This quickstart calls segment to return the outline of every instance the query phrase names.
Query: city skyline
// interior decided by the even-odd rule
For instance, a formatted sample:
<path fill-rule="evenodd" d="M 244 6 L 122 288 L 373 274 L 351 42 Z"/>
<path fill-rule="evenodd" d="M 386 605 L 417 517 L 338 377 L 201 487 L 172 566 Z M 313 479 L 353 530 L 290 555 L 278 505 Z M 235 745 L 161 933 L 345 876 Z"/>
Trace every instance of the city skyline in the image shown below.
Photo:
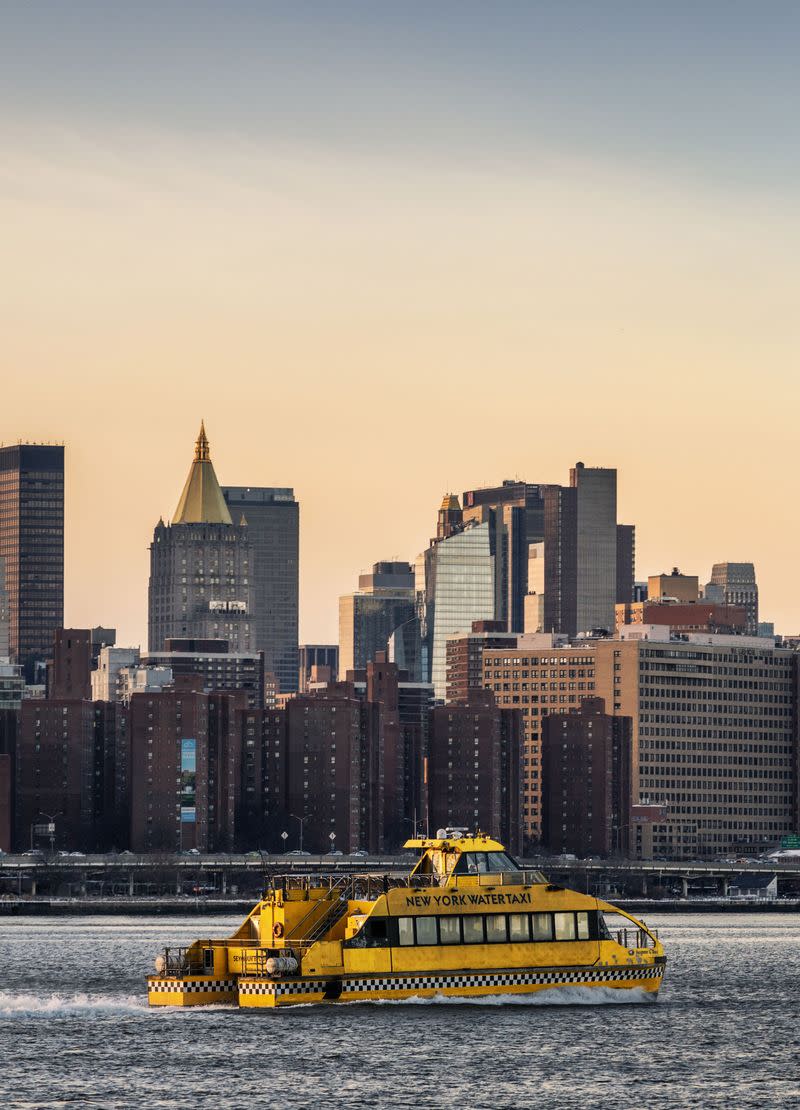
<path fill-rule="evenodd" d="M 284 11 L 270 5 L 172 5 L 141 20 L 123 8 L 14 6 L 6 13 L 0 83 L 0 213 L 4 227 L 1 441 L 67 442 L 66 623 L 116 623 L 124 642 L 145 642 L 147 542 L 159 515 L 172 513 L 200 417 L 207 418 L 222 484 L 293 487 L 302 506 L 300 641 L 333 640 L 338 598 L 378 559 L 409 559 L 425 547 L 442 495 L 511 478 L 559 482 L 577 459 L 619 470 L 619 519 L 636 522 L 639 576 L 679 566 L 704 578 L 717 560 L 750 560 L 757 566 L 764 615 L 785 633 L 800 630 L 800 605 L 781 585 L 799 534 L 782 509 L 794 440 L 798 207 L 796 7 L 776 3 L 769 21 L 752 8 L 708 3 L 653 11 L 636 4 L 507 5 L 500 16 L 479 5 L 410 6 L 402 12 L 345 2 Z M 92 526 L 112 518 L 99 551 Z"/>
<path fill-rule="evenodd" d="M 85 596 L 81 602 L 76 602 L 75 595 L 79 592 L 71 578 L 70 541 L 71 535 L 76 529 L 77 521 L 71 520 L 69 512 L 70 494 L 69 482 L 70 470 L 70 451 L 68 443 L 64 448 L 66 512 L 64 521 L 65 539 L 65 612 L 64 627 L 92 627 L 99 624 L 116 627 L 119 644 L 147 647 L 147 617 L 148 543 L 144 544 L 144 563 L 141 605 L 129 591 L 126 596 L 119 598 L 116 610 L 109 612 L 105 602 L 101 603 L 95 599 L 108 596 L 110 581 L 91 577 L 97 570 L 88 571 L 89 579 L 85 586 Z M 323 642 L 337 643 L 339 635 L 339 595 L 327 599 L 327 609 L 324 618 L 316 624 L 312 623 L 317 617 L 310 618 L 303 605 L 304 585 L 307 585 L 303 554 L 305 528 L 308 524 L 306 512 L 301 525 L 300 552 L 300 643 Z M 682 572 L 699 575 L 701 583 L 710 580 L 712 564 L 720 562 L 723 554 L 719 549 L 720 545 L 709 541 L 709 549 L 712 553 L 706 563 L 689 565 L 666 554 L 660 564 L 645 565 L 642 551 L 646 546 L 637 529 L 636 552 L 636 580 L 642 581 L 652 574 L 668 573 L 672 566 L 680 565 Z M 775 613 L 780 611 L 780 606 L 771 606 L 764 599 L 771 596 L 768 584 L 758 562 L 748 557 L 748 561 L 755 562 L 761 597 L 761 608 L 762 620 L 774 621 L 776 632 L 786 635 L 794 635 L 794 626 L 786 626 Z M 341 573 L 346 583 L 343 595 L 352 591 L 352 579 L 355 574 L 367 572 L 370 568 L 366 560 L 363 565 L 343 569 Z M 415 506 L 412 519 L 423 518 L 422 532 L 435 533 L 436 503 L 426 515 L 433 521 L 426 529 L 424 507 Z M 533 481 L 546 481 L 556 485 L 563 481 L 564 475 L 551 474 L 549 465 L 547 479 L 542 479 L 536 470 Z M 227 485 L 218 452 L 215 446 L 213 455 L 216 468 L 220 471 L 220 484 Z M 405 552 L 401 553 L 400 558 L 414 560 L 413 544 L 408 544 Z M 175 511 L 174 504 L 172 510 L 159 514 L 166 524 L 170 522 Z M 77 612 L 76 604 L 82 605 L 81 614 L 82 619 L 70 619 L 71 615 Z M 461 487 L 465 483 L 458 483 L 451 492 L 461 499 Z M 325 588 L 317 584 L 316 595 L 325 598 Z M 530 481 L 530 477 L 526 475 L 514 475 L 515 480 Z M 610 465 L 610 460 L 598 460 L 596 465 L 603 467 Z M 174 487 L 177 492 L 181 488 L 182 480 L 177 477 Z M 337 551 L 329 549 L 327 554 L 333 556 L 338 565 Z M 302 495 L 295 489 L 296 500 L 302 505 Z M 625 485 L 625 474 L 618 474 L 621 486 Z M 503 479 L 499 476 L 495 482 L 485 482 L 487 486 L 500 483 Z M 420 542 L 420 549 L 426 548 L 429 537 Z M 637 511 L 634 506 L 627 515 L 632 517 Z M 126 637 L 126 629 L 134 629 L 132 635 Z M 184 452 L 184 464 L 189 452 L 188 446 Z M 396 521 L 392 527 L 392 533 L 397 534 Z M 0 447 L 10 447 L 11 443 L 0 443 Z M 135 630 L 141 627 L 141 634 L 137 637 Z M 376 561 L 386 557 L 378 553 Z M 316 629 L 320 634 L 316 636 L 310 634 Z M 793 612 L 787 603 L 786 612 Z M 384 523 L 376 518 L 375 524 Z M 23 444 L 32 441 L 19 440 Z M 309 636 L 303 633 L 309 628 Z M 249 486 L 257 484 L 250 481 Z M 786 603 L 792 599 L 785 598 Z"/>

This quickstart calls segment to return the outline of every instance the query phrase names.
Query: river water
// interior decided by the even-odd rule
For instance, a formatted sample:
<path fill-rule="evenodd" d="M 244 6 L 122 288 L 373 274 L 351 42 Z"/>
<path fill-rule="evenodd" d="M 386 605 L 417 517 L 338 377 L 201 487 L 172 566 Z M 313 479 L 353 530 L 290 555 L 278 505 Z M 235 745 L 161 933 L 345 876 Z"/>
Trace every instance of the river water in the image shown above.
<path fill-rule="evenodd" d="M 573 987 L 526 1002 L 422 1002 L 355 1004 L 335 1007 L 304 1006 L 281 1012 L 226 1009 L 150 1010 L 145 1003 L 144 980 L 159 949 L 203 936 L 226 935 L 239 923 L 235 918 L 104 918 L 0 919 L 0 1105 L 8 1109 L 201 1107 L 250 1110 L 255 1107 L 399 1107 L 492 1110 L 515 1107 L 566 1108 L 800 1107 L 800 915 L 757 914 L 650 916 L 647 922 L 658 927 L 669 957 L 665 984 L 656 1004 L 629 998 L 633 992 L 584 993 Z"/>

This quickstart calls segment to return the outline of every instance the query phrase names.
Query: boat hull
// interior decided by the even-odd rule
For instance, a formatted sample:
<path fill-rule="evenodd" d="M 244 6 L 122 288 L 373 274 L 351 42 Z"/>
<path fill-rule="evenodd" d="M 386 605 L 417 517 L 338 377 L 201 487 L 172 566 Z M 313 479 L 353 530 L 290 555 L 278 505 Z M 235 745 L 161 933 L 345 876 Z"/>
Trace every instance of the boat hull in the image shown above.
<path fill-rule="evenodd" d="M 221 979 L 195 975 L 183 977 L 158 976 L 148 978 L 148 1001 L 151 1006 L 179 1006 L 224 1005 L 236 1004 L 238 999 L 238 988 L 236 978 Z"/>
<path fill-rule="evenodd" d="M 193 985 L 180 990 L 180 980 L 161 980 L 155 977 L 148 981 L 148 996 L 152 1005 L 193 1005 L 229 1002 L 244 1008 L 272 1008 L 311 1003 L 340 1003 L 439 997 L 461 999 L 531 995 L 563 987 L 606 988 L 617 990 L 639 989 L 654 1001 L 663 980 L 665 964 L 618 966 L 565 967 L 429 974 L 363 975 L 328 978 L 296 976 L 282 978 L 240 977 L 233 991 L 199 990 Z M 169 990 L 160 984 L 171 983 Z"/>

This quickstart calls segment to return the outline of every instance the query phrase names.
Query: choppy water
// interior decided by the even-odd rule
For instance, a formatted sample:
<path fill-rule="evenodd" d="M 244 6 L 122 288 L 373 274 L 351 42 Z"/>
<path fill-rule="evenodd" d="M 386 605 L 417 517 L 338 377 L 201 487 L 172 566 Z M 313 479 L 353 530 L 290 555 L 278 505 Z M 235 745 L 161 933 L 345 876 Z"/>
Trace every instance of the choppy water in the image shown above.
<path fill-rule="evenodd" d="M 656 1005 L 625 992 L 568 989 L 528 1001 L 374 1003 L 255 1012 L 216 1008 L 187 1010 L 147 1009 L 143 979 L 159 949 L 201 936 L 227 935 L 239 921 L 217 917 L 150 921 L 132 918 L 0 919 L 0 1105 L 15 1110 L 49 1108 L 205 1107 L 232 1110 L 259 1107 L 398 1107 L 496 1110 L 515 1107 L 566 1108 L 800 1107 L 800 915 L 654 916 L 669 957 L 666 981 Z"/>

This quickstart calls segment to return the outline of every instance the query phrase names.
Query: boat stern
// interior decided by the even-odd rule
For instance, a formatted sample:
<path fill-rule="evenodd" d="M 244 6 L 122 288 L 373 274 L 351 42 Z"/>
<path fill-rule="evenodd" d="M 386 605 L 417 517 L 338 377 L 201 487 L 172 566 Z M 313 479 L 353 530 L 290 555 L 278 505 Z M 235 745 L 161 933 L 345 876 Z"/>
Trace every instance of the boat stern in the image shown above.
<path fill-rule="evenodd" d="M 218 978 L 202 975 L 173 976 L 164 974 L 158 974 L 147 977 L 147 992 L 149 1005 L 158 1006 L 235 1005 L 238 1001 L 237 981 L 233 978 Z"/>

